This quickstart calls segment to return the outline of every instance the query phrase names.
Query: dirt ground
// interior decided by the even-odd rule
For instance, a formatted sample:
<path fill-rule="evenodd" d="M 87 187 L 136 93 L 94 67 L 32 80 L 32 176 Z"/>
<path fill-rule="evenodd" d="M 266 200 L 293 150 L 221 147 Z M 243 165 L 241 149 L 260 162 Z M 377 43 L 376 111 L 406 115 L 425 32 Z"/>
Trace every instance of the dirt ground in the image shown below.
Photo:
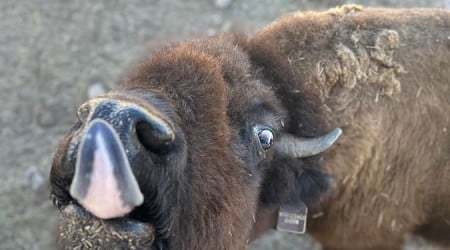
<path fill-rule="evenodd" d="M 295 10 L 326 9 L 347 2 L 339 0 L 278 0 L 234 0 L 224 8 L 216 7 L 214 0 L 188 1 L 176 0 L 103 0 L 94 1 L 44 0 L 24 1 L 0 0 L 0 200 L 0 249 L 53 249 L 54 225 L 58 213 L 49 200 L 48 179 L 53 148 L 75 119 L 74 112 L 77 106 L 97 91 L 108 90 L 114 86 L 114 80 L 138 58 L 165 43 L 236 29 L 250 33 L 265 25 L 278 16 Z M 250 249 L 320 249 L 320 245 L 311 240 L 308 236 L 300 237 L 271 232 L 264 238 L 254 243 Z M 355 3 L 373 6 L 436 7 L 450 8 L 450 0 L 362 0 Z M 432 247 L 416 238 L 408 238 L 405 249 L 428 249 Z"/>

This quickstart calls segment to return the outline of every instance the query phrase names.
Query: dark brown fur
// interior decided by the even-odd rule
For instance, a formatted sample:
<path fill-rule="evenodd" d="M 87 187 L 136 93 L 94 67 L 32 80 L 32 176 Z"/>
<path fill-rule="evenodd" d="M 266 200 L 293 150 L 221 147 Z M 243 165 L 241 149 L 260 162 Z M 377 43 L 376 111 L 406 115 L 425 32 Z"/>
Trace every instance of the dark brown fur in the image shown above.
<path fill-rule="evenodd" d="M 242 165 L 230 152 L 228 139 L 233 132 L 229 127 L 226 115 L 227 97 L 229 90 L 225 84 L 223 72 L 226 71 L 226 66 L 239 66 L 243 69 L 248 68 L 245 57 L 232 60 L 225 65 L 212 55 L 198 42 L 193 42 L 167 48 L 146 61 L 142 65 L 120 84 L 123 88 L 131 88 L 150 89 L 162 94 L 170 100 L 180 120 L 188 146 L 189 164 L 188 175 L 192 177 L 192 188 L 189 203 L 180 205 L 182 217 L 181 222 L 177 223 L 178 228 L 172 229 L 177 233 L 176 238 L 180 239 L 179 246 L 183 249 L 214 249 L 243 248 L 247 241 L 249 226 L 243 226 L 242 222 L 251 223 L 256 187 L 251 187 L 252 181 L 248 174 L 249 170 L 242 167 L 231 167 Z M 206 46 L 219 46 L 222 51 L 212 50 L 226 58 L 237 54 L 229 44 L 217 44 L 214 38 L 203 42 Z M 231 79 L 232 84 L 239 80 L 248 79 Z M 234 193 L 233 190 L 242 190 Z M 242 208 L 237 211 L 236 207 Z"/>
<path fill-rule="evenodd" d="M 343 128 L 343 135 L 332 150 L 325 152 L 321 164 L 333 176 L 334 196 L 323 207 L 323 216 L 309 221 L 308 231 L 327 248 L 352 249 L 398 249 L 405 233 L 416 232 L 450 246 L 450 83 L 450 11 L 415 9 L 409 10 L 363 9 L 357 6 L 345 6 L 322 13 L 314 12 L 298 13 L 279 19 L 253 36 L 250 43 L 263 48 L 250 50 L 251 57 L 265 59 L 269 51 L 284 59 L 285 70 L 291 70 L 307 89 L 319 96 L 315 106 L 326 118 L 324 125 Z M 291 131 L 301 135 L 305 116 L 289 111 Z M 276 187 L 277 180 L 269 176 L 264 182 Z M 286 104 L 295 98 L 281 95 Z M 294 90 L 298 87 L 291 84 L 288 88 Z M 267 71 L 273 70 L 272 65 L 267 65 Z M 264 212 L 265 204 L 259 208 Z M 262 198 L 266 197 L 263 189 Z"/>

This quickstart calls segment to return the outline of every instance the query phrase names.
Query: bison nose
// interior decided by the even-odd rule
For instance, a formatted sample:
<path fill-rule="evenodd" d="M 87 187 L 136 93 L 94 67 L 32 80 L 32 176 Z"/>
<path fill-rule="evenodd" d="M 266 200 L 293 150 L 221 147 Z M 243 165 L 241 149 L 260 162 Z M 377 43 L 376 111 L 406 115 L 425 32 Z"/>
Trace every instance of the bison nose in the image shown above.
<path fill-rule="evenodd" d="M 79 109 L 83 111 L 82 121 L 86 124 L 82 133 L 76 161 L 74 177 L 70 187 L 70 194 L 81 205 L 97 217 L 107 219 L 124 216 L 143 203 L 143 196 L 130 166 L 130 161 L 139 150 L 142 145 L 148 150 L 159 151 L 173 141 L 174 135 L 170 125 L 154 111 L 149 107 L 143 107 L 130 102 L 104 98 L 96 99 L 85 104 Z"/>
<path fill-rule="evenodd" d="M 143 146 L 154 153 L 159 154 L 167 150 L 168 146 L 174 141 L 175 137 L 172 126 L 151 104 L 145 103 L 138 104 L 135 102 L 109 98 L 96 98 L 82 105 L 79 110 L 79 116 L 84 122 L 89 124 L 94 119 L 100 118 L 104 120 L 112 126 L 118 134 L 126 149 L 128 154 L 132 154 L 140 149 L 140 146 Z"/>

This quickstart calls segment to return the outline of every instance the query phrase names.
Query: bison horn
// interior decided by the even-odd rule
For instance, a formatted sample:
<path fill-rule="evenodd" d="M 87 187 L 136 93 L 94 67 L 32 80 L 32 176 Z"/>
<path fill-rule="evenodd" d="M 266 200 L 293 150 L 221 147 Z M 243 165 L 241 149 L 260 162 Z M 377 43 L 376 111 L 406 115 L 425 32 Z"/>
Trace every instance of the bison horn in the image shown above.
<path fill-rule="evenodd" d="M 74 178 L 70 187 L 70 193 L 75 200 L 87 210 L 99 218 L 104 219 L 108 219 L 122 216 L 130 212 L 134 208 L 143 203 L 143 196 L 140 190 L 136 179 L 132 172 L 130 165 L 123 146 L 118 135 L 112 127 L 102 119 L 96 118 L 89 125 L 82 139 L 78 152 L 78 157 L 76 163 Z"/>
<path fill-rule="evenodd" d="M 276 145 L 276 151 L 282 154 L 297 158 L 312 156 L 320 153 L 326 150 L 333 145 L 342 133 L 342 130 L 339 128 L 335 128 L 330 132 L 322 136 L 313 138 L 306 138 L 296 137 L 292 135 L 288 134 L 281 137 Z"/>

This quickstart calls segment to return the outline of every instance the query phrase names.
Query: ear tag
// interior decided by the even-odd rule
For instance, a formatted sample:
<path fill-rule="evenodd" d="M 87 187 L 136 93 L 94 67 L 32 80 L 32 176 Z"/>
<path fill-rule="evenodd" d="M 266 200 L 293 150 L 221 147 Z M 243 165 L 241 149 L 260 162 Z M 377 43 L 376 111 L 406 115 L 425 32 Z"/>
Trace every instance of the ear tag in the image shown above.
<path fill-rule="evenodd" d="M 305 204 L 302 202 L 296 206 L 285 204 L 281 205 L 279 209 L 277 226 L 277 230 L 285 232 L 293 233 L 298 234 L 304 234 L 306 230 L 307 214 L 308 210 Z"/>

